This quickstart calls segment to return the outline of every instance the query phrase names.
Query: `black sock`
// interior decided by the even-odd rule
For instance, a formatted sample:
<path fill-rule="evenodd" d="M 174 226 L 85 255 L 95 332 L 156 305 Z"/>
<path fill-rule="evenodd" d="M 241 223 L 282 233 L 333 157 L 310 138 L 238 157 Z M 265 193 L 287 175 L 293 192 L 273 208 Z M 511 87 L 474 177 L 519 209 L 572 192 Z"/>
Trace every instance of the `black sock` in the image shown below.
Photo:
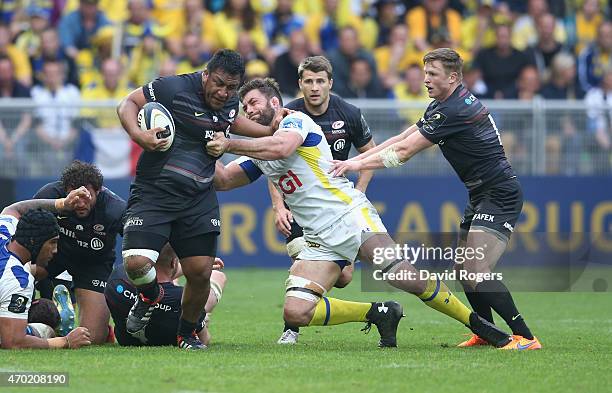
<path fill-rule="evenodd" d="M 290 330 L 296 333 L 299 333 L 299 327 L 292 326 L 285 322 L 284 328 L 283 332 Z"/>
<path fill-rule="evenodd" d="M 484 299 L 476 292 L 470 290 L 466 288 L 465 294 L 470 304 L 475 312 L 484 319 L 490 323 L 494 324 L 494 322 L 491 308 L 488 302 Z"/>
<path fill-rule="evenodd" d="M 187 337 L 191 336 L 194 332 L 197 324 L 194 322 L 187 321 L 180 317 L 177 334 L 178 336 Z"/>
<path fill-rule="evenodd" d="M 153 302 L 157 300 L 160 294 L 160 288 L 156 277 L 153 282 L 146 284 L 137 287 L 138 291 L 147 299 L 151 302 Z"/>
<path fill-rule="evenodd" d="M 501 281 L 497 280 L 482 281 L 476 285 L 476 291 L 480 297 L 488 303 L 505 321 L 512 330 L 513 334 L 522 336 L 528 339 L 533 339 L 533 335 L 518 311 L 512 297 L 507 288 Z"/>

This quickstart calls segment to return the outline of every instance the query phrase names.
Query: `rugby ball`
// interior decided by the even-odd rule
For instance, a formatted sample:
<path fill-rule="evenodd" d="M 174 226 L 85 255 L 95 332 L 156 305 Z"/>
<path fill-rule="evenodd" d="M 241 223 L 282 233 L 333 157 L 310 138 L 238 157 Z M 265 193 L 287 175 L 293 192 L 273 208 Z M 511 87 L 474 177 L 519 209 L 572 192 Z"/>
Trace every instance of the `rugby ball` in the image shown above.
<path fill-rule="evenodd" d="M 168 150 L 172 144 L 175 132 L 175 125 L 172 117 L 169 111 L 161 104 L 157 102 L 147 102 L 140 110 L 137 118 L 139 127 L 144 131 L 158 127 L 166 129 L 157 133 L 157 139 L 169 138 L 170 142 L 163 151 Z"/>

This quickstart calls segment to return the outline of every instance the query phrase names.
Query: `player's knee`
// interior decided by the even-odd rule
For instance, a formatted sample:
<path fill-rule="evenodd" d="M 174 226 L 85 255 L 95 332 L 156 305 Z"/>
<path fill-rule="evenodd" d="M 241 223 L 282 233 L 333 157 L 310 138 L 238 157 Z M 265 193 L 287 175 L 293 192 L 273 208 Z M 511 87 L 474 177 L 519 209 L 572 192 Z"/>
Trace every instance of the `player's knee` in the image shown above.
<path fill-rule="evenodd" d="M 334 287 L 339 288 L 343 288 L 347 286 L 352 280 L 353 276 L 353 274 L 352 270 L 347 269 L 343 269 L 341 274 L 340 276 L 334 285 Z"/>
<path fill-rule="evenodd" d="M 310 322 L 312 318 L 312 310 L 314 307 L 311 308 L 294 304 L 287 304 L 286 302 L 283 312 L 284 321 L 293 326 L 307 326 Z"/>
<path fill-rule="evenodd" d="M 183 273 L 187 281 L 194 284 L 200 285 L 208 283 L 210 280 L 212 272 L 212 264 L 202 263 L 186 263 L 182 265 L 183 269 Z"/>

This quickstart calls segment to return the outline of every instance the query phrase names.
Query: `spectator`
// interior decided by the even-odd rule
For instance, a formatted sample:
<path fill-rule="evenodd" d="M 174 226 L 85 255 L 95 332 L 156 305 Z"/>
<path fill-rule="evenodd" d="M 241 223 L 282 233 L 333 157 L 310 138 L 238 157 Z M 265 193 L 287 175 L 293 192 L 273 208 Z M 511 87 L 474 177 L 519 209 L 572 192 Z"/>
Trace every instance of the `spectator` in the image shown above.
<path fill-rule="evenodd" d="M 323 0 L 323 11 L 309 16 L 304 29 L 308 37 L 308 42 L 311 44 L 310 51 L 316 54 L 322 54 L 337 49 L 339 45 L 339 40 L 340 30 L 347 26 L 352 26 L 358 33 L 362 26 L 362 19 L 350 12 L 349 2 L 343 2 L 339 0 Z"/>
<path fill-rule="evenodd" d="M 531 101 L 538 95 L 541 84 L 540 76 L 536 67 L 532 65 L 528 65 L 521 70 L 518 78 L 515 84 L 515 89 L 509 91 L 505 98 L 512 99 L 516 99 L 526 101 Z"/>
<path fill-rule="evenodd" d="M 612 148 L 611 136 L 612 122 L 612 67 L 608 67 L 604 69 L 599 87 L 596 87 L 588 91 L 585 97 L 585 102 L 588 109 L 587 114 L 587 129 L 589 134 L 587 138 L 587 145 L 591 154 L 594 173 L 601 175 L 610 175 L 610 155 Z"/>
<path fill-rule="evenodd" d="M 373 99 L 390 98 L 392 97 L 389 91 L 383 87 L 378 78 L 376 78 L 370 62 L 366 59 L 357 57 L 351 62 L 349 82 L 345 91 L 338 91 L 336 92 L 344 98 L 355 98 L 364 99 L 369 98 Z"/>
<path fill-rule="evenodd" d="M 282 94 L 292 97 L 296 97 L 298 93 L 298 75 L 297 70 L 299 65 L 303 59 L 312 55 L 308 49 L 308 44 L 306 34 L 301 30 L 294 30 L 289 37 L 289 47 L 287 51 L 282 54 L 275 60 L 272 72 L 272 75 L 278 83 Z"/>
<path fill-rule="evenodd" d="M 257 59 L 248 61 L 245 65 L 245 83 L 253 79 L 260 78 L 264 78 L 269 76 L 270 70 L 268 64 L 262 60 Z"/>
<path fill-rule="evenodd" d="M 124 131 L 116 115 L 114 108 L 99 109 L 85 108 L 81 113 L 84 118 L 88 119 L 89 125 L 87 131 L 94 148 L 93 155 L 93 161 L 107 178 L 118 178 L 128 176 L 130 172 L 130 153 L 131 149 L 130 138 Z M 103 61 L 101 68 L 102 79 L 101 83 L 88 86 L 83 89 L 82 96 L 83 100 L 114 100 L 118 101 L 131 92 L 123 76 L 123 67 L 120 61 L 111 58 Z"/>
<path fill-rule="evenodd" d="M 486 98 L 504 98 L 513 87 L 513 84 L 517 79 L 522 69 L 526 66 L 530 64 L 529 58 L 525 53 L 514 48 L 511 43 L 511 28 L 508 24 L 497 25 L 495 30 L 496 34 L 496 46 L 479 51 L 474 61 L 473 67 L 480 69 L 484 81 L 487 87 L 487 91 Z"/>
<path fill-rule="evenodd" d="M 393 27 L 389 35 L 389 42 L 385 45 L 375 49 L 374 54 L 380 79 L 386 88 L 392 88 L 399 83 L 401 83 L 401 78 L 400 73 L 405 70 L 412 64 L 421 64 L 424 53 L 416 50 L 409 40 L 407 26 L 403 24 L 398 24 Z"/>
<path fill-rule="evenodd" d="M 605 20 L 599 27 L 596 41 L 587 46 L 580 55 L 578 61 L 578 73 L 580 82 L 583 90 L 588 91 L 592 88 L 600 86 L 603 75 L 603 70 L 608 67 L 612 66 L 612 22 Z"/>
<path fill-rule="evenodd" d="M 29 160 L 26 159 L 25 150 L 27 143 L 26 135 L 31 127 L 32 121 L 31 114 L 27 111 L 17 110 L 13 109 L 9 111 L 3 111 L 0 126 L 0 161 L 3 162 L 0 172 L 0 176 L 9 177 L 22 176 L 27 174 Z M 15 77 L 14 68 L 10 59 L 6 56 L 0 56 L 0 100 L 7 98 L 30 98 L 29 88 L 19 82 Z"/>
<path fill-rule="evenodd" d="M 177 65 L 177 74 L 185 74 L 197 71 L 202 71 L 206 63 L 211 56 L 210 53 L 204 51 L 202 47 L 200 37 L 192 32 L 188 32 L 183 38 L 183 56 Z"/>
<path fill-rule="evenodd" d="M 439 41 L 446 41 L 450 42 L 452 48 L 456 48 L 461 41 L 461 26 L 462 20 L 461 16 L 456 10 L 449 8 L 447 0 L 423 0 L 422 5 L 415 7 L 409 11 L 406 17 L 406 23 L 410 29 L 410 33 L 415 42 L 416 48 L 420 51 L 427 51 Z"/>
<path fill-rule="evenodd" d="M 547 0 L 528 0 L 528 4 L 527 9 L 528 13 L 521 16 L 515 21 L 514 27 L 512 33 L 512 43 L 514 47 L 520 50 L 525 50 L 527 47 L 535 44 L 537 40 L 537 36 L 536 21 L 543 15 L 549 13 L 549 10 Z M 555 19 L 554 37 L 556 41 L 565 44 L 567 39 L 566 31 L 562 21 Z"/>
<path fill-rule="evenodd" d="M 377 0 L 375 3 L 376 17 L 375 21 L 378 28 L 376 42 L 376 48 L 388 44 L 390 40 L 390 36 L 395 26 L 402 25 L 401 17 L 404 13 L 404 7 L 400 0 Z"/>
<path fill-rule="evenodd" d="M 144 36 L 148 34 L 152 34 L 154 30 L 159 28 L 155 22 L 151 19 L 150 14 L 149 7 L 146 0 L 128 0 L 128 19 L 122 23 L 121 34 L 119 38 L 121 45 L 121 52 L 130 56 L 133 49 L 140 44 Z"/>
<path fill-rule="evenodd" d="M 23 84 L 30 87 L 32 83 L 32 73 L 30 64 L 26 53 L 20 50 L 11 43 L 11 35 L 8 26 L 0 24 L 0 55 L 8 56 L 13 64 L 15 72 L 15 77 Z"/>
<path fill-rule="evenodd" d="M 251 35 L 247 31 L 243 31 L 238 34 L 238 39 L 237 43 L 236 50 L 242 57 L 245 63 L 254 60 L 263 60 L 263 56 L 258 52 L 254 42 Z"/>
<path fill-rule="evenodd" d="M 263 16 L 263 26 L 270 44 L 266 57 L 269 63 L 273 64 L 276 57 L 285 52 L 289 46 L 289 38 L 292 32 L 298 30 L 302 30 L 306 20 L 301 16 L 294 13 L 292 8 L 295 0 L 278 0 L 276 10 Z"/>
<path fill-rule="evenodd" d="M 102 27 L 110 24 L 110 22 L 102 11 L 98 9 L 98 0 L 79 0 L 79 8 L 63 17 L 60 22 L 59 27 L 59 32 L 61 44 L 67 55 L 71 58 L 76 60 L 79 49 L 91 49 L 91 39 L 97 32 Z"/>
<path fill-rule="evenodd" d="M 78 114 L 78 110 L 75 106 L 80 100 L 79 90 L 75 86 L 64 84 L 65 74 L 64 64 L 60 61 L 47 61 L 43 66 L 42 77 L 44 86 L 34 86 L 31 91 L 32 98 L 37 106 L 36 116 L 38 123 L 35 129 L 39 140 L 37 144 L 38 150 L 38 156 L 35 162 L 43 172 L 38 175 L 49 175 L 59 173 L 72 159 L 72 145 L 78 133 L 72 122 Z"/>
<path fill-rule="evenodd" d="M 332 65 L 334 72 L 334 79 L 333 88 L 334 92 L 346 92 L 348 88 L 351 64 L 353 60 L 358 58 L 365 59 L 370 65 L 370 69 L 372 70 L 373 78 L 378 83 L 378 76 L 375 61 L 371 54 L 362 47 L 359 41 L 357 30 L 351 26 L 344 26 L 339 33 L 339 45 L 337 49 L 329 52 L 328 57 Z"/>
<path fill-rule="evenodd" d="M 168 76 L 177 75 L 177 64 L 174 60 L 170 58 L 166 58 L 161 64 L 159 70 L 159 76 L 161 77 Z"/>
<path fill-rule="evenodd" d="M 536 43 L 529 47 L 528 53 L 532 56 L 532 60 L 535 64 L 543 80 L 547 81 L 550 76 L 550 68 L 553 57 L 563 49 L 563 45 L 555 39 L 554 32 L 556 20 L 552 14 L 546 13 L 538 17 L 536 26 L 538 39 Z"/>
<path fill-rule="evenodd" d="M 574 53 L 578 55 L 592 42 L 596 40 L 598 29 L 605 17 L 601 11 L 600 2 L 599 0 L 584 0 L 580 8 L 575 15 L 575 49 Z"/>
<path fill-rule="evenodd" d="M 495 22 L 494 18 L 495 14 L 494 4 L 494 0 L 478 0 L 478 8 L 476 14 L 469 16 L 463 21 L 461 29 L 462 33 L 461 36 L 462 38 L 461 47 L 475 56 L 481 48 L 486 48 L 494 46 L 495 42 Z"/>
<path fill-rule="evenodd" d="M 38 85 L 42 85 L 42 71 L 44 63 L 48 61 L 62 61 L 64 64 L 64 68 L 67 72 L 67 83 L 79 86 L 79 82 L 78 71 L 74 60 L 67 56 L 61 47 L 57 30 L 53 28 L 46 28 L 41 34 L 41 39 L 40 52 L 37 56 L 30 57 L 30 62 L 33 73 L 34 84 Z"/>
<path fill-rule="evenodd" d="M 549 82 L 544 85 L 541 91 L 542 97 L 548 99 L 571 100 L 580 99 L 584 98 L 585 93 L 578 82 L 576 71 L 576 62 L 573 56 L 566 52 L 560 52 L 553 58 L 551 68 L 551 76 Z"/>
<path fill-rule="evenodd" d="M 180 56 L 181 52 L 181 38 L 185 32 L 186 22 L 186 18 L 184 4 L 185 0 L 156 0 L 148 2 L 154 6 L 151 11 L 151 15 L 164 32 L 163 36 L 165 49 L 174 56 Z M 152 34 L 161 38 L 163 38 L 157 31 Z"/>
<path fill-rule="evenodd" d="M 422 67 L 416 64 L 412 64 L 405 72 L 403 81 L 395 86 L 394 91 L 394 95 L 398 101 L 414 104 L 419 104 L 419 108 L 409 108 L 400 110 L 400 114 L 407 124 L 411 125 L 416 123 L 420 118 L 425 107 L 426 107 L 430 100 L 427 90 L 424 84 L 424 75 Z"/>
<path fill-rule="evenodd" d="M 184 13 L 185 21 L 184 25 L 185 31 L 182 35 L 183 36 L 188 32 L 194 33 L 201 38 L 201 50 L 212 54 L 215 41 L 215 36 L 216 32 L 214 22 L 214 17 L 212 13 L 205 9 L 202 0 L 185 0 L 184 5 Z"/>
<path fill-rule="evenodd" d="M 547 154 L 547 173 L 561 173 L 572 176 L 580 171 L 581 154 L 583 150 L 584 141 L 579 130 L 586 128 L 581 116 L 575 116 L 575 112 L 563 111 L 557 114 L 548 111 L 547 122 L 547 146 L 550 150 L 551 145 L 558 145 L 561 156 L 557 163 L 554 155 Z M 541 90 L 542 97 L 546 99 L 571 100 L 583 99 L 584 93 L 577 80 L 575 60 L 571 53 L 561 52 L 553 58 L 551 69 L 551 79 Z"/>
<path fill-rule="evenodd" d="M 486 85 L 482 79 L 482 74 L 480 69 L 476 68 L 471 64 L 465 64 L 463 72 L 463 83 L 468 89 L 473 94 L 478 98 L 485 97 L 487 94 L 487 89 Z"/>
<path fill-rule="evenodd" d="M 33 5 L 27 8 L 27 13 L 29 17 L 28 29 L 20 34 L 17 39 L 15 46 L 21 51 L 26 53 L 28 57 L 36 56 L 40 53 L 41 37 L 42 32 L 48 27 L 49 12 L 43 8 Z"/>
<path fill-rule="evenodd" d="M 222 12 L 215 14 L 216 44 L 216 48 L 226 48 L 236 50 L 238 43 L 239 33 L 243 31 L 247 32 L 254 43 L 256 48 L 259 53 L 264 53 L 268 43 L 267 37 L 264 31 L 260 20 L 253 9 L 249 0 L 227 0 Z"/>
<path fill-rule="evenodd" d="M 134 48 L 128 71 L 128 81 L 135 86 L 141 86 L 151 80 L 155 79 L 159 74 L 160 64 L 164 62 L 169 56 L 168 52 L 164 49 L 160 38 L 152 34 L 149 34 L 144 36 L 140 45 Z"/>

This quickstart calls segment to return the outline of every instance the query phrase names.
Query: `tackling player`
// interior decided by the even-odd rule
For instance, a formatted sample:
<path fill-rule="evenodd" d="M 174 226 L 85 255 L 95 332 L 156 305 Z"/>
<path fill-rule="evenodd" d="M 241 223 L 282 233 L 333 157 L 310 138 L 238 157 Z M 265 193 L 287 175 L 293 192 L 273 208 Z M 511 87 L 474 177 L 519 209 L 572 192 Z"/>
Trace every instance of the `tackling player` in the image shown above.
<path fill-rule="evenodd" d="M 352 145 L 361 153 L 367 151 L 375 146 L 370 129 L 359 108 L 330 93 L 333 83 L 331 62 L 323 56 L 312 56 L 304 59 L 298 67 L 298 84 L 303 97 L 289 103 L 284 107 L 305 113 L 321 128 L 329 145 L 334 159 L 341 160 L 347 160 Z M 287 249 L 289 256 L 294 260 L 304 246 L 303 230 L 293 219 L 291 212 L 286 205 L 280 192 L 269 182 L 269 190 L 275 215 L 275 223 L 278 230 L 286 236 Z M 290 343 L 297 339 L 299 332 L 299 328 L 285 323 L 283 334 L 279 340 L 279 344 Z M 349 264 L 342 269 L 342 274 L 334 286 L 340 288 L 344 287 L 352 281 L 353 264 Z M 360 172 L 355 188 L 364 193 L 374 171 L 366 170 Z"/>
<path fill-rule="evenodd" d="M 59 198 L 64 197 L 73 190 L 84 187 L 89 191 L 90 199 L 81 198 L 77 207 L 69 214 L 58 214 L 57 217 L 60 228 L 60 237 L 57 253 L 45 269 L 37 269 L 35 276 L 39 281 L 48 277 L 54 278 L 65 270 L 72 276 L 79 310 L 79 325 L 89 328 L 93 344 L 101 344 L 107 341 L 109 334 L 109 311 L 104 300 L 104 290 L 115 260 L 115 247 L 117 235 L 121 235 L 123 231 L 123 222 L 126 206 L 125 201 L 103 185 L 103 175 L 95 165 L 75 160 L 65 168 L 59 181 L 46 184 L 35 194 L 34 198 Z"/>
<path fill-rule="evenodd" d="M 221 189 L 229 189 L 248 184 L 263 173 L 281 191 L 297 222 L 303 227 L 306 245 L 291 268 L 286 284 L 287 288 L 284 309 L 284 319 L 295 326 L 329 325 L 357 321 L 365 321 L 376 324 L 381 335 L 380 346 L 396 346 L 395 335 L 401 314 L 401 306 L 394 302 L 368 304 L 347 302 L 325 296 L 339 277 L 343 266 L 359 259 L 372 264 L 374 249 L 395 246 L 374 208 L 363 193 L 354 189 L 352 183 L 345 178 L 335 178 L 326 173 L 331 167 L 331 151 L 320 128 L 304 113 L 294 112 L 283 119 L 278 130 L 273 136 L 248 140 L 230 140 L 220 133 L 206 146 L 211 155 L 219 155 L 226 151 L 250 156 L 226 167 L 218 162 L 215 183 Z M 440 280 L 404 280 L 387 276 L 389 284 L 416 295 L 427 305 L 459 321 L 496 345 L 507 340 L 508 335 L 488 324 L 462 304 Z M 262 124 L 268 124 L 283 104 L 278 85 L 271 79 L 255 79 L 245 84 L 240 91 L 243 107 L 248 117 Z M 387 260 L 378 265 L 384 273 L 417 272 L 407 260 Z"/>
<path fill-rule="evenodd" d="M 56 219 L 51 212 L 60 212 L 64 214 L 75 209 L 81 198 L 90 199 L 89 193 L 84 187 L 73 191 L 65 198 L 21 201 L 4 208 L 0 216 L 0 340 L 2 348 L 77 348 L 91 343 L 89 330 L 83 326 L 72 330 L 66 337 L 42 338 L 27 333 L 28 315 L 34 292 L 34 278 L 30 271 L 30 267 L 45 267 L 57 250 L 59 235 L 59 227 Z"/>
<path fill-rule="evenodd" d="M 156 266 L 157 280 L 164 289 L 164 296 L 153 312 L 151 321 L 142 333 L 132 336 L 126 332 L 126 318 L 137 297 L 138 292 L 127 276 L 124 266 L 119 265 L 114 268 L 109 278 L 105 293 L 106 300 L 115 324 L 114 331 L 118 343 L 123 346 L 150 346 L 177 345 L 176 334 L 181 312 L 181 299 L 183 292 L 183 287 L 174 284 L 173 280 L 181 275 L 179 260 L 169 244 L 162 248 Z M 210 294 L 205 307 L 205 311 L 199 319 L 196 333 L 204 345 L 209 345 L 210 335 L 208 328 L 211 312 L 220 300 L 227 279 L 224 273 L 214 269 L 210 277 L 211 289 Z M 223 268 L 223 262 L 217 257 L 214 268 Z"/>
<path fill-rule="evenodd" d="M 522 208 L 523 196 L 520 184 L 515 173 L 505 155 L 498 129 L 489 111 L 462 83 L 462 59 L 453 49 L 441 48 L 430 52 L 424 56 L 425 83 L 432 101 L 419 121 L 400 134 L 389 139 L 379 146 L 348 161 L 335 161 L 331 171 L 338 177 L 346 172 L 400 166 L 420 151 L 437 144 L 468 190 L 469 201 L 460 224 L 461 233 L 459 246 L 475 249 L 486 244 L 485 261 L 480 261 L 475 258 L 455 267 L 471 273 L 489 273 L 504 252 Z M 501 280 L 486 280 L 481 282 L 462 280 L 469 301 L 475 311 L 489 322 L 493 323 L 491 308 L 497 312 L 511 328 L 513 333 L 504 349 L 541 349 L 541 343 L 531 332 L 518 310 L 508 289 Z M 476 334 L 458 346 L 463 347 L 488 344 L 480 337 Z"/>

